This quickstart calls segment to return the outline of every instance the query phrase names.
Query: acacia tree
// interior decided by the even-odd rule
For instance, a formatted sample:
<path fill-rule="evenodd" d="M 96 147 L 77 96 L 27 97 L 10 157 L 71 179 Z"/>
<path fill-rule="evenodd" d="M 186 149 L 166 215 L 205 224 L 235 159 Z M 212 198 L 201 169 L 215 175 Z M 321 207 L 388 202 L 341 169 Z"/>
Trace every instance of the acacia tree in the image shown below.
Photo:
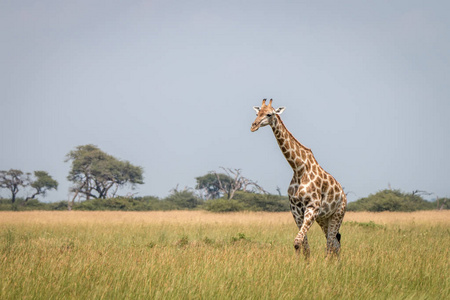
<path fill-rule="evenodd" d="M 30 185 L 34 190 L 33 194 L 25 199 L 25 204 L 29 199 L 33 199 L 38 195 L 46 196 L 47 191 L 52 190 L 52 189 L 57 190 L 58 184 L 58 182 L 51 177 L 46 171 L 34 171 L 34 176 L 37 178 L 34 180 L 32 180 Z"/>
<path fill-rule="evenodd" d="M 11 169 L 7 171 L 0 171 L 0 188 L 9 189 L 11 193 L 12 197 L 11 199 L 13 204 L 15 203 L 16 197 L 20 187 L 27 187 L 30 183 L 30 173 L 24 173 L 20 170 L 15 169 Z"/>
<path fill-rule="evenodd" d="M 196 178 L 197 182 L 197 189 L 202 190 L 206 195 L 206 199 L 213 199 L 218 198 L 222 195 L 226 195 L 228 199 L 232 199 L 236 191 L 247 191 L 249 187 L 252 187 L 253 191 L 267 193 L 264 189 L 255 182 L 241 175 L 241 169 L 235 169 L 220 167 L 225 173 L 219 173 L 212 171 L 205 175 Z"/>
<path fill-rule="evenodd" d="M 71 161 L 72 165 L 67 179 L 75 184 L 70 190 L 75 193 L 72 200 L 72 204 L 77 196 L 84 196 L 87 200 L 91 198 L 104 198 L 116 195 L 118 188 L 127 185 L 133 188 L 138 184 L 143 184 L 143 171 L 141 167 L 132 165 L 129 161 L 121 161 L 99 149 L 97 146 L 88 144 L 76 147 L 76 149 L 68 153 L 65 162 Z"/>
<path fill-rule="evenodd" d="M 217 173 L 212 171 L 202 176 L 196 177 L 197 183 L 196 189 L 202 191 L 206 199 L 216 199 L 221 197 L 224 192 L 226 193 L 226 189 L 228 191 L 233 179 L 227 175 L 222 173 Z"/>

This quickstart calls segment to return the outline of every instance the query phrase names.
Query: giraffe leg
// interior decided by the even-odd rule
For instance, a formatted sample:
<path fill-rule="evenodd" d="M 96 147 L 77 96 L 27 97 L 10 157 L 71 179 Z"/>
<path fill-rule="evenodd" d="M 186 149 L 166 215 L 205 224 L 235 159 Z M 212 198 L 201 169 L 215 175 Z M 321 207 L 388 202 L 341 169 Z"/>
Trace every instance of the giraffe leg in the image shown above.
<path fill-rule="evenodd" d="M 341 238 L 341 234 L 339 232 L 340 227 L 343 220 L 343 218 L 344 214 L 343 209 L 339 209 L 331 218 L 329 222 L 328 228 L 327 243 L 327 252 L 328 254 L 332 254 L 337 256 L 339 255 L 341 243 L 340 242 Z"/>
<path fill-rule="evenodd" d="M 321 227 L 322 230 L 325 235 L 325 237 L 327 237 L 328 227 L 328 220 L 326 219 L 321 219 L 317 218 L 316 220 L 317 224 Z"/>
<path fill-rule="evenodd" d="M 300 247 L 300 245 L 303 245 L 304 241 L 306 238 L 306 234 L 307 232 L 314 222 L 316 216 L 318 211 L 318 206 L 314 207 L 307 207 L 305 212 L 305 216 L 303 222 L 303 223 L 295 239 L 294 240 L 294 247 L 297 251 Z M 308 248 L 309 250 L 309 245 Z"/>
<path fill-rule="evenodd" d="M 307 259 L 310 257 L 310 249 L 306 233 L 301 244 L 302 247 L 301 247 L 303 251 L 303 254 L 306 260 Z M 300 247 L 296 247 L 294 246 L 297 253 L 301 252 L 300 251 Z M 301 229 L 301 226 L 300 227 Z"/>
<path fill-rule="evenodd" d="M 340 243 L 337 238 L 337 236 L 339 233 L 336 234 L 332 231 L 331 230 L 327 237 L 327 255 L 337 255 L 338 257 L 340 250 Z"/>
<path fill-rule="evenodd" d="M 302 243 L 303 250 L 303 254 L 305 257 L 305 259 L 308 259 L 310 256 L 310 249 L 307 237 L 307 235 L 305 235 Z"/>
<path fill-rule="evenodd" d="M 320 226 L 324 234 L 326 239 L 328 240 L 328 226 L 329 222 L 328 219 L 321 219 L 317 218 L 316 221 Z M 327 248 L 328 250 L 328 245 Z"/>
<path fill-rule="evenodd" d="M 303 224 L 304 218 L 304 208 L 299 208 L 293 205 L 291 205 L 291 210 L 293 214 L 294 218 L 295 221 L 299 229 L 300 231 L 301 229 Z M 305 236 L 302 243 L 302 245 L 303 253 L 306 259 L 309 258 L 310 254 L 310 249 L 309 245 L 306 234 Z M 300 247 L 298 247 L 297 249 L 296 247 L 296 252 L 300 252 Z"/>

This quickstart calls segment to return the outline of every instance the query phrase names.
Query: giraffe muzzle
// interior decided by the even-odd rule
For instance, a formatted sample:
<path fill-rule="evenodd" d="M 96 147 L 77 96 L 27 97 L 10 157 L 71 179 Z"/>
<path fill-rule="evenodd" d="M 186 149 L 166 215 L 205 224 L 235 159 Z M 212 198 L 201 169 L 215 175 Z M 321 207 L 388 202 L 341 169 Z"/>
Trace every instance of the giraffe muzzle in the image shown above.
<path fill-rule="evenodd" d="M 256 123 L 256 122 L 252 124 L 251 128 L 251 132 L 254 132 L 258 130 L 260 126 L 260 123 Z"/>

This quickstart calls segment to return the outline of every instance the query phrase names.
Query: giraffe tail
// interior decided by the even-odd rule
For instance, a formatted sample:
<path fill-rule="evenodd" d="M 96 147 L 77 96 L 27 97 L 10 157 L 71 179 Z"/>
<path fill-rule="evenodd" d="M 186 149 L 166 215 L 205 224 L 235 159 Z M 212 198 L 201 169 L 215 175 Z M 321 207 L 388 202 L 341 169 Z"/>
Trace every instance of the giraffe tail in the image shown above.
<path fill-rule="evenodd" d="M 336 236 L 337 239 L 340 244 L 341 237 L 341 234 L 339 233 L 337 233 Z"/>

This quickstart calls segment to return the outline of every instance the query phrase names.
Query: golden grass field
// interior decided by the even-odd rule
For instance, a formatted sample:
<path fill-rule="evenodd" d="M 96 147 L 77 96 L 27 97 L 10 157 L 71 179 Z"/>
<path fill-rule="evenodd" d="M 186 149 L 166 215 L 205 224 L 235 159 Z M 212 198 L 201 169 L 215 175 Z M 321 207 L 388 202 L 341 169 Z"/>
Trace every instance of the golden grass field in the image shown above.
<path fill-rule="evenodd" d="M 297 229 L 290 213 L 240 213 L 218 214 L 199 211 L 139 212 L 56 212 L 35 211 L 31 212 L 0 212 L 0 299 L 301 299 L 450 299 L 450 211 L 425 211 L 410 213 L 347 213 L 342 228 L 342 250 L 340 258 L 325 259 L 325 239 L 319 227 L 315 224 L 308 233 L 312 257 L 307 261 L 295 254 L 293 244 Z"/>

